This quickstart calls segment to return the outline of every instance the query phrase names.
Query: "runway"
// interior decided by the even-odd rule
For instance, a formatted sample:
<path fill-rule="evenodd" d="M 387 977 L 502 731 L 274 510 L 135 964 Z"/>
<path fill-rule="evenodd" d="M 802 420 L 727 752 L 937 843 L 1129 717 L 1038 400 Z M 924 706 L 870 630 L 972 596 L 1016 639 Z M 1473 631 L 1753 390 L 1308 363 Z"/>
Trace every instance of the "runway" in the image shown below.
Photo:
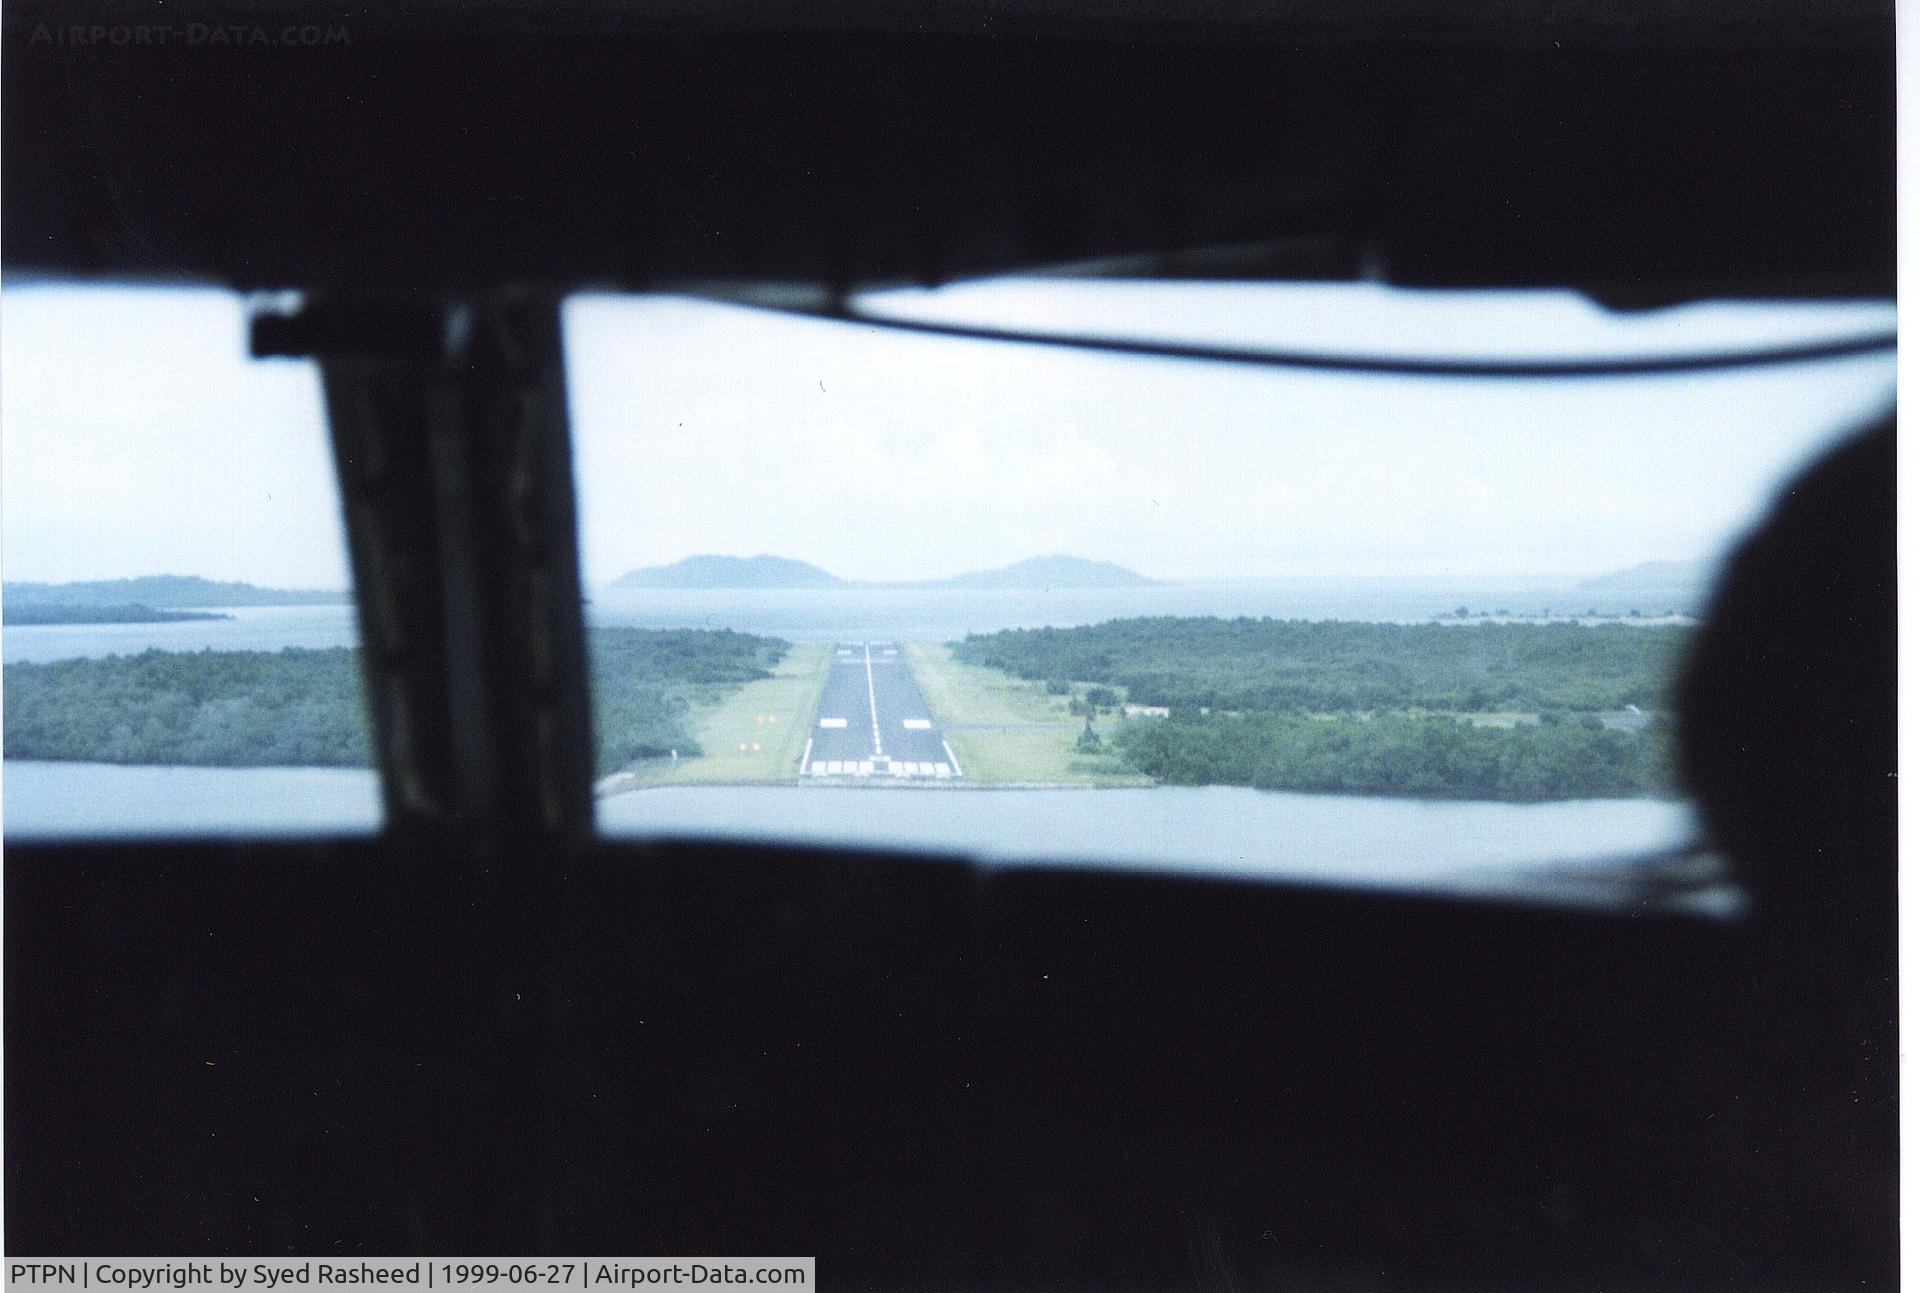
<path fill-rule="evenodd" d="M 799 772 L 807 778 L 881 778 L 893 781 L 942 781 L 964 775 L 936 725 L 895 641 L 836 642 L 829 675 Z"/>

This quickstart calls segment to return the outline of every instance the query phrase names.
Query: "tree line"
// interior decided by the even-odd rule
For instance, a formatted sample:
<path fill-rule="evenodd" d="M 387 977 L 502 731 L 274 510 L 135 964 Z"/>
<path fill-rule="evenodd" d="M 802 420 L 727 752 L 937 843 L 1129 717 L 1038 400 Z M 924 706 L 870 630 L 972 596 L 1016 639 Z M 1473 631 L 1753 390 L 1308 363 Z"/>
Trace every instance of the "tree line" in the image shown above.
<path fill-rule="evenodd" d="M 1014 630 L 970 636 L 954 647 L 958 658 L 1044 683 L 1049 694 L 1071 696 L 1070 711 L 1090 717 L 1079 749 L 1098 745 L 1090 718 L 1124 702 L 1169 709 L 1168 718 L 1130 718 L 1110 734 L 1113 746 L 1134 768 L 1161 781 L 1186 785 L 1222 784 L 1308 792 L 1530 800 L 1670 793 L 1671 724 L 1659 716 L 1630 731 L 1603 722 L 1597 713 L 1635 707 L 1657 716 L 1689 639 L 1686 628 L 1482 623 L 1469 626 L 1161 617 L 1114 621 L 1082 628 Z M 1511 711 L 1537 721 L 1478 726 L 1459 715 Z"/>
<path fill-rule="evenodd" d="M 1086 627 L 1009 630 L 968 637 L 954 646 L 957 658 L 1032 680 L 1074 680 L 1123 689 L 1129 701 L 1142 705 L 1277 712 L 1326 713 L 1404 709 L 1468 711 L 1577 712 L 1664 707 L 1668 685 L 1689 639 L 1683 626 L 1476 623 L 1464 625 L 1161 617 L 1119 620 Z"/>
<path fill-rule="evenodd" d="M 370 766 L 371 746 L 358 650 L 289 648 L 279 651 L 144 652 L 136 655 L 8 665 L 4 671 L 5 755 L 14 758 L 205 766 Z M 782 640 L 724 630 L 653 630 L 612 628 L 589 630 L 589 647 L 597 763 L 603 773 L 644 758 L 700 752 L 688 722 L 693 698 L 767 676 L 789 648 Z"/>
<path fill-rule="evenodd" d="M 703 752 L 690 726 L 691 701 L 704 693 L 722 692 L 770 675 L 791 645 L 780 639 L 727 630 L 650 630 L 609 628 L 588 630 L 589 664 L 598 771 L 604 775 L 648 758 L 664 758 L 676 750 L 683 758 Z"/>
<path fill-rule="evenodd" d="M 1618 797 L 1668 793 L 1670 734 L 1665 719 L 1640 732 L 1612 730 L 1590 715 L 1571 719 L 1549 714 L 1543 722 L 1496 729 L 1445 716 L 1388 713 L 1369 718 L 1352 715 L 1324 718 L 1272 713 L 1208 714 L 1178 709 L 1167 720 L 1129 720 L 1115 731 L 1112 742 L 1133 766 L 1161 781 L 1184 785 L 1229 785 L 1302 792 L 1519 800 Z"/>

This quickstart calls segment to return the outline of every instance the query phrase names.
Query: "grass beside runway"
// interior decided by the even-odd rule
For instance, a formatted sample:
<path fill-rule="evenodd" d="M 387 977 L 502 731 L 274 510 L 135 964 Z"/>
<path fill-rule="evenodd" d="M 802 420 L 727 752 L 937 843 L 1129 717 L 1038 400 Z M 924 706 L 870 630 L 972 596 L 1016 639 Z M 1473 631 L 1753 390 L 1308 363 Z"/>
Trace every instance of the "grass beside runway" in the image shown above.
<path fill-rule="evenodd" d="M 1075 748 L 1085 721 L 1068 713 L 1067 698 L 1047 695 L 1043 683 L 1020 680 L 1000 671 L 956 661 L 949 646 L 903 642 L 901 649 L 934 719 L 971 784 L 1011 783 L 1143 787 L 1153 781 L 1127 768 L 1115 755 L 1084 755 Z M 1105 740 L 1119 721 L 1110 715 L 1095 722 L 1095 731 Z"/>
<path fill-rule="evenodd" d="M 1027 724 L 1046 723 L 1077 726 L 1079 721 L 1068 713 L 1066 697 L 1048 697 L 1043 684 L 1021 680 L 999 670 L 958 661 L 949 646 L 938 644 L 902 643 L 902 652 L 938 726 L 948 730 L 956 724 Z"/>
<path fill-rule="evenodd" d="M 692 725 L 705 753 L 697 757 L 651 760 L 602 781 L 601 793 L 656 786 L 714 784 L 790 784 L 794 781 L 831 663 L 832 647 L 824 643 L 793 644 L 770 678 L 755 680 L 723 694 L 717 689 L 700 689 L 688 695 L 694 706 Z"/>
<path fill-rule="evenodd" d="M 946 738 L 968 779 L 976 785 L 1005 784 L 1136 787 L 1153 785 L 1152 779 L 1132 771 L 1114 754 L 1084 755 L 1076 751 L 1077 730 L 1065 732 L 1041 728 L 1016 729 L 966 730 L 947 733 Z"/>

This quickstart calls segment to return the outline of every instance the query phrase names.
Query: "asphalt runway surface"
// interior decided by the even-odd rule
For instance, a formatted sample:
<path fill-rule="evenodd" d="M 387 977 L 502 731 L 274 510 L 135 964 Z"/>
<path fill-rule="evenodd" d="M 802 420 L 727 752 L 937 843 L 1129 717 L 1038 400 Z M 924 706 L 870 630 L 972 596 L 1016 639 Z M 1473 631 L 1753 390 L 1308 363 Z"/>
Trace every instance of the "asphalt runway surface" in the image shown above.
<path fill-rule="evenodd" d="M 895 641 L 836 642 L 829 674 L 800 770 L 807 777 L 949 780 L 961 774 Z"/>

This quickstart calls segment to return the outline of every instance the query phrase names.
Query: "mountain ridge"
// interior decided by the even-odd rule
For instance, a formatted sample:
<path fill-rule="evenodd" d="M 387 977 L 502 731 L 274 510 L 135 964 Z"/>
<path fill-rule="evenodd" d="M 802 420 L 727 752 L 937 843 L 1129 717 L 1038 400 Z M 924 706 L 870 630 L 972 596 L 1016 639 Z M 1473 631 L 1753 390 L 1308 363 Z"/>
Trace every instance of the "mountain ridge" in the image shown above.
<path fill-rule="evenodd" d="M 635 568 L 612 582 L 614 588 L 739 589 L 799 588 L 905 588 L 970 590 L 1141 587 L 1159 583 L 1113 563 L 1063 554 L 1036 556 L 993 569 L 966 572 L 943 579 L 910 581 L 857 581 L 843 579 L 811 563 L 765 554 L 750 558 L 701 553 L 665 565 Z"/>
<path fill-rule="evenodd" d="M 1157 582 L 1111 562 L 1094 560 L 1063 554 L 1049 554 L 1029 558 L 990 570 L 967 572 L 933 583 L 938 587 L 973 589 L 1026 588 L 1103 588 L 1148 586 Z"/>
<path fill-rule="evenodd" d="M 1642 590 L 1697 589 L 1704 590 L 1712 586 L 1714 572 L 1712 564 L 1701 560 L 1687 561 L 1651 561 L 1589 577 L 1576 583 L 1575 587 L 1580 590 L 1630 592 Z"/>
<path fill-rule="evenodd" d="M 699 553 L 665 565 L 637 568 L 627 572 L 611 583 L 614 588 L 787 588 L 844 586 L 847 582 L 811 563 L 765 554 L 749 558 Z"/>

